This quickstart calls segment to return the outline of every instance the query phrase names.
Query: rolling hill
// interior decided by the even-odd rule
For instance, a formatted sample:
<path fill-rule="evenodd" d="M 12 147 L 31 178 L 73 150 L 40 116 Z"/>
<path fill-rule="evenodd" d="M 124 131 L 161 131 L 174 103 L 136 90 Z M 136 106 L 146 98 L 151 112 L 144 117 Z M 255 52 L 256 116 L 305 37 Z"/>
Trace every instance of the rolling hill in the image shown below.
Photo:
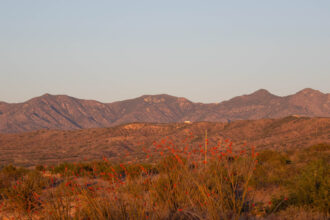
<path fill-rule="evenodd" d="M 246 143 L 250 146 L 254 145 L 259 149 L 273 149 L 281 151 L 285 151 L 305 148 L 317 143 L 330 143 L 330 118 L 315 118 L 289 116 L 277 119 L 239 120 L 230 123 L 226 122 L 198 122 L 189 124 L 183 123 L 169 123 L 165 124 L 145 123 L 138 123 L 128 124 L 106 128 L 100 128 L 73 130 L 42 130 L 30 132 L 7 134 L 0 134 L 0 165 L 9 164 L 28 166 L 39 164 L 55 164 L 66 161 L 70 162 L 88 160 L 102 159 L 102 157 L 106 157 L 112 160 L 118 160 L 126 162 L 131 161 L 146 160 L 146 154 L 143 149 L 151 150 L 154 140 L 158 142 L 164 139 L 171 140 L 172 143 L 180 147 L 185 147 L 187 144 L 198 149 L 199 145 L 204 143 L 205 131 L 207 129 L 210 148 L 217 146 L 218 142 L 230 139 L 233 143 L 234 150 Z"/>

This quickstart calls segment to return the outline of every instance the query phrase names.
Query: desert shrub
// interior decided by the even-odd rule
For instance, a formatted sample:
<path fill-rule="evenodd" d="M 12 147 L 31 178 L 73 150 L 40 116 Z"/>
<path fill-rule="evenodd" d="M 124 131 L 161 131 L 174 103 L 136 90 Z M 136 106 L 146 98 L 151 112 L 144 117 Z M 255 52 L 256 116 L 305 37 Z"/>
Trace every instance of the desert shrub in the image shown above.
<path fill-rule="evenodd" d="M 66 163 L 62 163 L 54 167 L 51 167 L 50 170 L 52 174 L 59 174 L 67 176 L 72 175 L 74 175 L 74 172 L 77 168 L 75 164 L 64 162 Z"/>
<path fill-rule="evenodd" d="M 329 194 L 330 178 L 329 171 L 330 169 L 328 160 L 320 159 L 308 163 L 300 174 L 294 178 L 289 188 L 290 192 L 290 201 L 293 205 L 302 206 L 309 206 L 323 212 L 330 213 L 330 198 Z"/>
<path fill-rule="evenodd" d="M 140 163 L 142 164 L 131 164 L 126 166 L 126 171 L 129 176 L 130 179 L 134 179 L 142 176 L 153 175 L 155 175 L 159 173 L 158 169 L 152 165 L 150 164 Z"/>
<path fill-rule="evenodd" d="M 179 212 L 177 210 L 186 211 L 193 207 L 193 213 L 199 212 L 211 219 L 215 219 L 231 218 L 237 219 L 248 205 L 248 201 L 251 197 L 249 190 L 249 182 L 252 176 L 256 162 L 256 159 L 252 152 L 241 155 L 235 155 L 229 147 L 226 153 L 222 152 L 218 152 L 222 157 L 211 157 L 207 160 L 197 161 L 188 161 L 183 158 L 173 154 L 166 157 L 159 163 L 158 167 L 160 174 L 156 181 L 155 179 L 153 193 L 155 201 L 161 204 L 163 209 L 168 210 L 169 214 L 168 218 L 172 218 Z"/>
<path fill-rule="evenodd" d="M 75 166 L 74 167 L 73 173 L 76 175 L 81 176 L 91 176 L 93 172 L 93 168 L 91 164 L 87 163 L 80 163 Z"/>
<path fill-rule="evenodd" d="M 322 143 L 314 145 L 313 145 L 305 149 L 297 151 L 296 153 L 298 157 L 298 161 L 304 163 L 311 161 L 321 159 L 325 159 L 326 161 L 329 157 L 330 151 L 330 144 Z"/>
<path fill-rule="evenodd" d="M 248 212 L 250 209 L 250 200 L 253 200 L 253 196 L 251 192 L 250 182 L 254 174 L 254 170 L 257 163 L 254 153 L 251 154 L 247 153 L 242 155 L 232 155 L 230 154 L 223 156 L 221 160 L 215 160 L 210 165 L 205 173 L 206 175 L 210 175 L 210 177 L 205 177 L 206 186 L 208 190 L 207 197 L 211 207 L 214 209 L 209 211 L 213 213 L 212 219 L 225 218 L 229 218 L 228 215 L 238 219 L 242 212 Z M 219 213 L 223 213 L 225 215 L 219 215 Z"/>
<path fill-rule="evenodd" d="M 252 185 L 258 188 L 267 187 L 274 185 L 286 185 L 289 181 L 295 171 L 291 161 L 289 157 L 284 153 L 270 150 L 260 151 L 258 157 L 258 164 L 255 171 L 253 180 L 251 181 Z"/>
<path fill-rule="evenodd" d="M 74 213 L 77 219 L 114 219 L 112 220 L 121 219 L 146 219 L 148 216 L 152 219 L 160 219 L 156 217 L 156 212 L 153 213 L 146 210 L 151 210 L 143 199 L 132 199 L 122 192 L 109 193 L 102 196 L 97 197 L 92 193 L 82 189 L 80 199 L 80 205 L 79 212 Z"/>
<path fill-rule="evenodd" d="M 16 167 L 12 165 L 10 165 L 2 167 L 0 171 L 2 174 L 6 174 L 8 176 L 12 176 L 16 178 L 21 176 L 27 173 L 28 171 L 27 169 L 23 168 Z"/>
<path fill-rule="evenodd" d="M 40 197 L 42 189 L 48 185 L 48 180 L 42 176 L 39 172 L 35 171 L 31 171 L 24 176 L 20 179 L 15 182 L 12 182 L 11 186 L 5 190 L 3 194 L 6 205 L 8 208 L 13 210 L 16 212 L 22 212 L 26 214 L 30 214 L 35 211 L 40 207 L 41 203 Z"/>
<path fill-rule="evenodd" d="M 82 163 L 69 163 L 65 162 L 58 165 L 54 167 L 50 168 L 51 173 L 54 174 L 60 174 L 67 177 L 70 176 L 78 176 L 95 177 L 97 173 L 101 172 L 106 169 L 104 165 L 101 163 L 96 162 Z"/>
<path fill-rule="evenodd" d="M 160 175 L 155 181 L 153 187 L 152 194 L 154 202 L 155 202 L 162 206 L 163 208 L 168 210 L 171 217 L 178 209 L 181 208 L 186 201 L 186 197 L 184 193 L 190 186 L 188 186 L 190 180 L 187 177 L 185 164 L 183 158 L 176 155 L 168 155 L 160 161 L 156 168 L 159 170 Z"/>
<path fill-rule="evenodd" d="M 77 198 L 73 192 L 71 187 L 72 186 L 68 187 L 69 185 L 62 184 L 57 187 L 57 188 L 49 190 L 45 196 L 44 203 L 42 204 L 43 208 L 42 215 L 43 213 L 43 219 L 56 220 L 67 220 L 72 219 L 72 215 L 74 211 L 75 207 L 78 214 L 79 210 L 79 206 L 73 207 L 74 203 L 78 201 Z"/>
<path fill-rule="evenodd" d="M 115 170 L 119 172 L 124 170 L 121 169 L 123 168 L 113 166 L 109 163 L 101 161 L 95 161 L 91 162 L 85 163 L 80 163 L 74 164 L 76 163 L 62 163 L 50 169 L 53 174 L 60 174 L 63 176 L 78 176 L 95 177 L 100 175 L 100 173 L 104 173 L 108 172 L 112 170 L 111 168 L 115 168 Z"/>
<path fill-rule="evenodd" d="M 276 196 L 273 196 L 270 207 L 266 207 L 266 211 L 268 214 L 285 210 L 290 207 L 305 207 L 315 209 L 320 212 L 329 213 L 329 164 L 328 160 L 329 156 L 329 144 L 317 144 L 305 149 L 295 151 L 290 154 L 291 158 L 297 158 L 291 161 L 286 153 L 268 150 L 260 152 L 258 164 L 252 184 L 257 187 L 267 187 L 275 185 L 280 187 L 285 191 Z"/>
<path fill-rule="evenodd" d="M 157 163 L 157 170 L 161 173 L 171 173 L 171 171 L 184 169 L 187 162 L 186 159 L 181 156 L 177 155 L 168 154 L 161 160 Z"/>
<path fill-rule="evenodd" d="M 14 166 L 10 165 L 6 166 L 4 166 L 0 171 L 0 199 L 2 196 L 3 192 L 11 186 L 12 182 L 14 182 L 18 180 L 28 173 L 29 171 L 26 169 L 22 168 L 18 168 Z"/>
<path fill-rule="evenodd" d="M 321 144 L 317 144 L 310 147 L 304 150 L 304 151 L 311 152 L 321 152 L 330 151 L 330 144 L 324 143 L 319 143 Z"/>
<path fill-rule="evenodd" d="M 275 213 L 273 213 L 269 215 L 264 219 L 269 220 L 279 220 L 277 219 L 286 220 L 328 220 L 329 218 L 328 214 L 318 212 L 318 211 L 311 209 L 307 207 L 301 207 L 289 206 L 289 207 L 285 209 Z"/>
<path fill-rule="evenodd" d="M 282 195 L 278 196 L 273 196 L 270 202 L 269 203 L 270 205 L 266 207 L 266 210 L 265 210 L 268 215 L 274 213 L 278 212 L 282 210 L 284 210 L 288 207 L 293 203 L 291 198 L 289 199 L 286 197 Z"/>
<path fill-rule="evenodd" d="M 43 165 L 39 165 L 41 164 L 35 166 L 35 170 L 40 171 L 45 171 L 46 169 L 47 168 Z"/>

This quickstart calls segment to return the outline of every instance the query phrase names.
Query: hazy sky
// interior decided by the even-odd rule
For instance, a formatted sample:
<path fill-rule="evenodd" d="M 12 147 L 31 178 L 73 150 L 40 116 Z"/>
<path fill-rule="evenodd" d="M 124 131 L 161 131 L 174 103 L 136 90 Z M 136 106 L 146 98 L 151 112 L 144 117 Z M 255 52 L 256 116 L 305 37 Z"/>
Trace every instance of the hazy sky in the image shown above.
<path fill-rule="evenodd" d="M 67 94 L 71 96 L 109 102 L 137 97 L 146 94 L 158 94 L 165 93 L 201 102 L 219 102 L 238 95 L 250 93 L 262 87 L 277 95 L 289 95 L 309 86 L 324 92 L 330 92 L 330 0 L 236 0 L 230 1 L 210 0 L 134 0 L 130 1 L 68 0 L 0 0 L 0 100 L 8 102 L 20 102 L 45 93 L 58 94 Z"/>

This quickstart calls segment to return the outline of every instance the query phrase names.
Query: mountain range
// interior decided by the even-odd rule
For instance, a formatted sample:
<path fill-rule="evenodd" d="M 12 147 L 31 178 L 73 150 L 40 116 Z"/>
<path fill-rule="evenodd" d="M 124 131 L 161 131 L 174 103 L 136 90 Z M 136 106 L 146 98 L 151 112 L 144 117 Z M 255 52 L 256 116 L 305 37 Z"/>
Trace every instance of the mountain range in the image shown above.
<path fill-rule="evenodd" d="M 195 103 L 185 98 L 171 96 L 166 94 L 156 95 L 146 95 L 133 99 L 109 103 L 103 103 L 92 100 L 85 100 L 72 97 L 65 95 L 53 95 L 47 94 L 34 98 L 22 103 L 12 103 L 0 102 L 0 133 L 13 133 L 30 131 L 44 129 L 54 129 L 69 130 L 89 128 L 109 127 L 127 123 L 138 122 L 170 123 L 188 121 L 196 122 L 200 121 L 221 122 L 240 120 L 270 118 L 279 118 L 291 115 L 298 115 L 312 117 L 330 117 L 330 94 L 308 88 L 300 91 L 295 94 L 283 97 L 274 95 L 263 88 L 251 94 L 235 97 L 229 100 L 218 103 L 205 104 L 201 103 Z"/>

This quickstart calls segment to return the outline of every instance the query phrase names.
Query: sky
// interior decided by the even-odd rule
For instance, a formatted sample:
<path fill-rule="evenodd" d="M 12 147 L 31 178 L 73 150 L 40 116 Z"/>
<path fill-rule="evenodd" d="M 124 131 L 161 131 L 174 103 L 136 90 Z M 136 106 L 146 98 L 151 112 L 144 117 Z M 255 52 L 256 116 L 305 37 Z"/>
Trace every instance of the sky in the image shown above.
<path fill-rule="evenodd" d="M 22 102 L 45 93 L 70 95 L 79 98 L 110 102 L 133 98 L 146 94 L 169 94 L 174 96 L 185 97 L 192 101 L 205 103 L 220 102 L 242 94 L 249 94 L 263 87 L 275 95 L 283 96 L 295 93 L 304 88 L 313 88 L 325 93 L 330 93 L 330 0 L 268 0 L 236 0 L 230 1 L 212 0 L 138 0 L 124 0 L 120 1 L 102 0 L 58 0 L 54 1 L 36 0 L 0 0 L 0 100 L 7 102 Z"/>

